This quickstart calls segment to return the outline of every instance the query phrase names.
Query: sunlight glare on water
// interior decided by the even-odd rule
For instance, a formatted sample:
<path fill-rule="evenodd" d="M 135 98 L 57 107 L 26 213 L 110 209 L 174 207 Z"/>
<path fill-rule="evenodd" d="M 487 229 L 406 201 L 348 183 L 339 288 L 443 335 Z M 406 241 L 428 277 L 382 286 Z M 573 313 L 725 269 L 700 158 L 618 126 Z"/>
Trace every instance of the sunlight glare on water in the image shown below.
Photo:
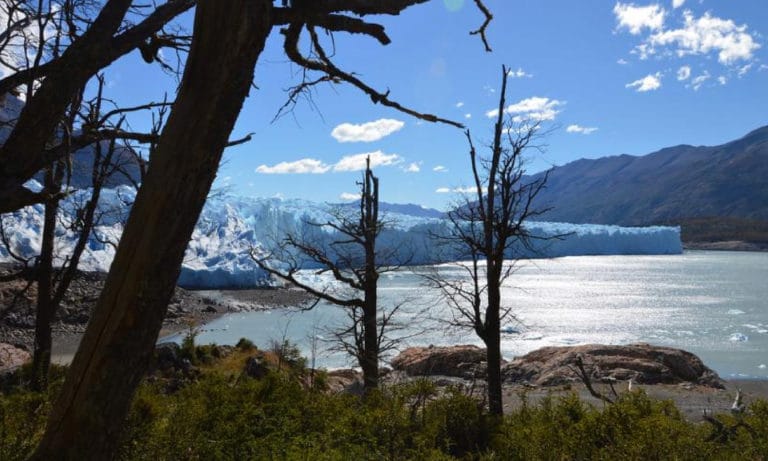
<path fill-rule="evenodd" d="M 502 334 L 502 352 L 507 360 L 542 347 L 592 343 L 621 344 L 645 342 L 682 348 L 697 354 L 724 377 L 768 378 L 768 356 L 768 253 L 695 251 L 672 256 L 583 256 L 521 262 L 503 289 L 503 301 L 517 315 L 519 334 Z M 470 331 L 453 330 L 428 318 L 450 319 L 450 312 L 439 299 L 439 292 L 426 286 L 418 270 L 387 274 L 380 279 L 380 304 L 389 307 L 406 300 L 399 318 L 407 327 L 397 334 L 416 336 L 407 340 L 406 345 L 482 344 Z M 290 314 L 278 311 L 226 315 L 208 325 L 198 341 L 232 345 L 241 337 L 250 337 L 259 345 L 286 335 L 308 352 L 309 336 L 323 336 L 322 327 L 341 324 L 346 318 L 339 308 L 321 304 L 313 312 Z M 317 358 L 320 366 L 339 367 L 352 365 L 348 358 L 339 354 L 324 354 Z M 466 276 L 464 270 L 443 266 L 440 273 L 457 277 Z"/>

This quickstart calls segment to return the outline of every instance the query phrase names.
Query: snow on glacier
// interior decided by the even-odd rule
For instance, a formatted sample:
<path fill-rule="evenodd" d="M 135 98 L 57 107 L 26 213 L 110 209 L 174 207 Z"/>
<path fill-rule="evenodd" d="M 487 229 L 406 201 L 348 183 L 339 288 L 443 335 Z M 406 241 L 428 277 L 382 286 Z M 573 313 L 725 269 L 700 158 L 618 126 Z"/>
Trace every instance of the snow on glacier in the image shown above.
<path fill-rule="evenodd" d="M 245 287 L 271 283 L 266 273 L 258 268 L 251 258 L 251 253 L 266 255 L 276 249 L 282 237 L 290 233 L 297 235 L 311 235 L 325 246 L 336 238 L 329 228 L 308 224 L 328 222 L 330 210 L 339 210 L 338 206 L 294 199 L 236 197 L 227 196 L 210 199 L 204 208 L 186 252 L 179 281 L 180 286 L 204 288 Z M 549 257 L 581 255 L 637 254 L 679 254 L 682 250 L 679 227 L 654 227 L 634 228 L 600 225 L 582 225 L 531 221 L 527 226 L 534 235 L 566 235 L 562 239 L 550 240 L 539 244 L 535 253 L 526 256 Z M 436 245 L 430 234 L 440 234 L 449 231 L 446 222 L 440 218 L 409 215 L 400 213 L 387 213 L 384 218 L 394 225 L 380 236 L 379 248 L 397 248 L 402 258 L 412 264 L 425 264 L 461 258 L 461 254 L 443 251 L 439 259 L 435 255 Z M 95 228 L 96 237 L 90 239 L 81 263 L 82 270 L 108 271 L 131 203 L 135 197 L 135 191 L 127 186 L 103 190 L 99 206 L 106 219 Z M 43 221 L 43 205 L 37 205 L 2 216 L 4 229 L 15 253 L 32 258 L 39 252 Z M 70 253 L 77 236 L 67 228 L 77 204 L 87 199 L 90 191 L 73 191 L 62 203 L 62 215 L 57 233 L 57 252 L 59 264 Z M 11 260 L 7 252 L 0 244 L 0 260 Z M 27 185 L 33 189 L 40 186 L 31 182 Z"/>

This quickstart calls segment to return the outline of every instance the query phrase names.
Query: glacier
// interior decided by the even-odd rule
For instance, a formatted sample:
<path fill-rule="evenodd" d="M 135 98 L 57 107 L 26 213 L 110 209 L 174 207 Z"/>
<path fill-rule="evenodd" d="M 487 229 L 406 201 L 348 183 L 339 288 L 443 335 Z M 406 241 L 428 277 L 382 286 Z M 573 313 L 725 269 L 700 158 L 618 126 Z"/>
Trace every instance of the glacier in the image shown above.
<path fill-rule="evenodd" d="M 310 236 L 325 247 L 338 238 L 330 228 L 309 224 L 327 222 L 342 206 L 295 199 L 220 196 L 209 199 L 202 213 L 186 252 L 178 284 L 184 287 L 208 289 L 263 286 L 275 283 L 252 261 L 251 254 L 266 255 L 275 251 L 286 234 Z M 535 250 L 516 254 L 522 257 L 553 257 L 585 255 L 647 254 L 680 254 L 682 250 L 679 227 L 629 227 L 541 222 L 530 222 L 527 227 L 535 236 L 567 235 L 561 239 L 542 241 Z M 449 229 L 448 224 L 433 211 L 417 207 L 390 207 L 404 212 L 385 212 L 383 218 L 392 225 L 378 237 L 378 248 L 397 248 L 394 258 L 412 265 L 419 265 L 463 259 L 459 252 L 438 246 L 432 235 L 445 235 Z M 90 271 L 108 271 L 136 190 L 127 186 L 104 189 L 99 205 L 103 217 L 88 243 L 79 268 Z M 35 205 L 0 217 L 11 247 L 15 253 L 29 258 L 39 254 L 43 220 L 43 205 Z M 61 264 L 74 246 L 77 236 L 68 228 L 76 214 L 77 205 L 88 199 L 90 190 L 74 190 L 62 203 L 62 210 L 57 231 L 57 263 Z M 11 261 L 8 251 L 0 244 L 0 261 Z M 40 188 L 31 180 L 27 187 Z"/>

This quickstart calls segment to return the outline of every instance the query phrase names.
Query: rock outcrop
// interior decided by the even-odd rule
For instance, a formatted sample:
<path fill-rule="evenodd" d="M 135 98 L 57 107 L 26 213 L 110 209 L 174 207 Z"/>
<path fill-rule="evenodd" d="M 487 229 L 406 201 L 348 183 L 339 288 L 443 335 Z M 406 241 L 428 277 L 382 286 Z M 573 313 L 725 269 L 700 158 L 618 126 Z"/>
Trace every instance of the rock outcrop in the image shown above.
<path fill-rule="evenodd" d="M 392 360 L 391 364 L 394 370 L 403 372 L 410 376 L 436 375 L 471 378 L 485 373 L 486 350 L 473 345 L 455 345 L 457 346 L 439 347 L 434 346 L 426 347 L 412 347 L 404 350 Z"/>
<path fill-rule="evenodd" d="M 30 362 L 32 358 L 30 353 L 25 350 L 6 343 L 0 343 L 0 374 L 12 371 L 28 362 Z"/>
<path fill-rule="evenodd" d="M 335 393 L 348 392 L 354 394 L 361 395 L 363 391 L 363 377 L 361 372 L 350 369 L 339 369 L 337 370 L 332 370 L 327 372 L 327 384 L 329 393 Z"/>
<path fill-rule="evenodd" d="M 625 381 L 632 379 L 637 383 L 648 384 L 674 384 L 686 382 L 722 389 L 723 383 L 717 374 L 706 366 L 697 356 L 684 350 L 639 343 L 621 346 L 615 345 L 587 345 L 567 347 L 547 347 L 534 351 L 507 364 L 502 371 L 506 383 L 526 383 L 543 386 L 557 385 L 580 380 L 575 371 L 578 356 L 582 358 L 585 370 L 595 382 L 606 379 Z"/>

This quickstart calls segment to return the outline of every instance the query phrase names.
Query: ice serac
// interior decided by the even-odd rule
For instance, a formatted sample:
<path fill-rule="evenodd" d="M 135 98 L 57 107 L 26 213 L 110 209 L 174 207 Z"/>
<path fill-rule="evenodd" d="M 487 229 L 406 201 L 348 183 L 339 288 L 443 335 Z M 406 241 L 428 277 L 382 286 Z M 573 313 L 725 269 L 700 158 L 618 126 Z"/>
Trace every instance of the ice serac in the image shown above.
<path fill-rule="evenodd" d="M 317 227 L 332 218 L 329 212 L 345 207 L 293 199 L 231 197 L 210 198 L 201 216 L 187 250 L 179 282 L 181 286 L 201 288 L 249 287 L 272 283 L 267 275 L 256 266 L 250 256 L 251 251 L 262 255 L 271 253 L 287 233 L 311 237 L 324 246 L 337 239 L 328 227 Z M 632 228 L 602 225 L 577 225 L 564 223 L 532 222 L 528 226 L 533 234 L 539 236 L 561 236 L 555 239 L 536 241 L 535 251 L 523 252 L 526 257 L 551 257 L 585 255 L 637 254 L 677 254 L 682 252 L 679 227 L 654 227 Z M 462 258 L 461 253 L 437 247 L 431 234 L 445 234 L 449 228 L 438 212 L 412 207 L 390 207 L 386 219 L 394 226 L 381 235 L 379 248 L 400 248 L 400 259 L 413 264 L 425 264 Z M 108 272 L 123 225 L 136 192 L 125 185 L 103 191 L 100 204 L 103 220 L 96 228 L 82 259 L 81 269 Z M 32 258 L 39 252 L 43 210 L 41 204 L 2 216 L 3 226 L 15 253 Z M 89 198 L 89 190 L 73 192 L 63 203 L 58 236 L 57 252 L 60 264 L 74 245 L 77 235 L 67 228 L 76 217 L 76 207 Z M 0 244 L 0 260 L 10 260 L 8 252 Z M 41 187 L 31 182 L 29 188 Z"/>

